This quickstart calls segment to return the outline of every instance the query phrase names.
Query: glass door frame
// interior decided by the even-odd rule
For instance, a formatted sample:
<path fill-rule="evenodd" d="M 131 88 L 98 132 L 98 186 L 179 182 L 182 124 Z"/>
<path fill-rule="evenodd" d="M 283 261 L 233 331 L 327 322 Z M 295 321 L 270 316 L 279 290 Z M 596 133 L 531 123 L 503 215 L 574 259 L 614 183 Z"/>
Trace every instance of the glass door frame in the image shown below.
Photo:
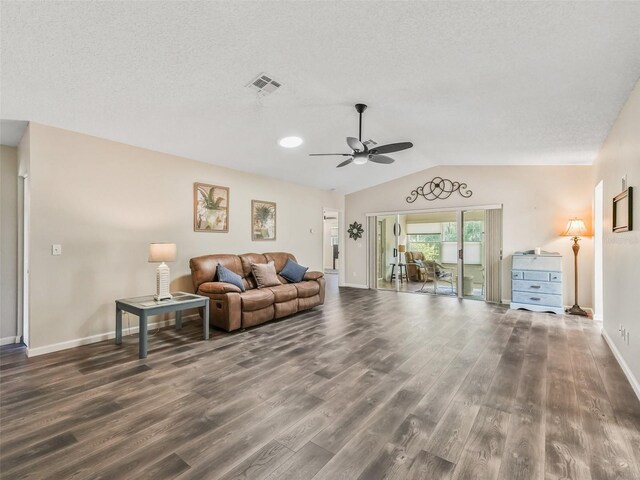
<path fill-rule="evenodd" d="M 377 233 L 378 223 L 378 218 L 395 216 L 395 225 L 400 226 L 400 215 L 406 215 L 426 213 L 447 212 L 456 212 L 457 238 L 457 247 L 458 255 L 456 269 L 456 296 L 461 299 L 464 298 L 464 212 L 483 210 L 503 209 L 503 204 L 491 204 L 489 205 L 475 205 L 460 207 L 433 208 L 427 209 L 366 213 L 365 217 L 371 217 Z M 395 251 L 394 259 L 397 266 L 401 261 L 399 248 L 402 231 L 397 232 L 394 227 L 394 245 Z M 374 250 L 374 256 L 367 259 L 367 265 L 375 271 L 376 271 L 377 258 L 378 252 Z M 395 279 L 395 288 L 383 290 L 391 290 L 400 291 L 400 273 L 398 272 Z M 379 289 L 377 282 L 373 283 L 369 277 L 368 288 Z M 484 295 L 486 299 L 486 290 Z"/>

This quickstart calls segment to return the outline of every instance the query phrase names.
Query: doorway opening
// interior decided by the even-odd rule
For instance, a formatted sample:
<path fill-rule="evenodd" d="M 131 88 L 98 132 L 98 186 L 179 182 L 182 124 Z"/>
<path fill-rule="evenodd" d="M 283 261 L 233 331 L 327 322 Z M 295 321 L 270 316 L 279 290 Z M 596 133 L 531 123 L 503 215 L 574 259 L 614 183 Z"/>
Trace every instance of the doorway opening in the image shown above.
<path fill-rule="evenodd" d="M 325 274 L 332 275 L 339 275 L 340 267 L 340 212 L 336 210 L 323 209 L 323 269 Z"/>

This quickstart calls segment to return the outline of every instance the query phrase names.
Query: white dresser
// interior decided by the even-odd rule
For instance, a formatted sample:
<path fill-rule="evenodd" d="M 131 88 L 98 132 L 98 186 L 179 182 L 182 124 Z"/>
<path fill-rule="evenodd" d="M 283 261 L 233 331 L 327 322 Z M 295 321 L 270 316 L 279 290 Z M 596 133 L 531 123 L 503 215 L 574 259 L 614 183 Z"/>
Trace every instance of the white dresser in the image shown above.
<path fill-rule="evenodd" d="M 509 308 L 515 309 L 524 308 L 532 311 L 551 312 L 558 314 L 564 313 L 562 291 L 562 256 L 557 253 L 544 252 L 539 255 L 529 253 L 515 252 L 512 257 L 512 300 Z"/>

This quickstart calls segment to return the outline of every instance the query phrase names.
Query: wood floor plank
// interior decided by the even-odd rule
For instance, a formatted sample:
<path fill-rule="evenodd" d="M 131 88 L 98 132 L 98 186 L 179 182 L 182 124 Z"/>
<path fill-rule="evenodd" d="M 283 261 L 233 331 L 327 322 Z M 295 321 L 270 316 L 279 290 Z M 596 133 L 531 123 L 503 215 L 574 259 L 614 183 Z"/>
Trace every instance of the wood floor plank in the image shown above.
<path fill-rule="evenodd" d="M 421 480 L 425 479 L 442 480 L 449 480 L 454 470 L 455 465 L 430 453 L 422 450 L 416 457 L 411 466 L 410 470 L 405 478 L 408 480 Z"/>
<path fill-rule="evenodd" d="M 312 442 L 308 442 L 292 456 L 283 463 L 266 478 L 266 480 L 311 480 L 326 464 L 333 457 L 332 453 L 316 445 Z"/>
<path fill-rule="evenodd" d="M 544 322 L 550 316 L 544 316 L 540 322 L 532 327 L 520 377 L 506 440 L 505 449 L 506 454 L 502 461 L 498 478 L 504 480 L 540 480 L 544 478 L 544 464 L 543 460 L 545 447 L 544 430 L 544 412 L 546 401 L 547 328 Z"/>
<path fill-rule="evenodd" d="M 501 462 L 505 454 L 504 449 L 510 414 L 500 410 L 482 406 L 479 411 L 465 447 L 460 459 L 456 465 L 452 478 L 456 480 L 491 480 L 497 478 Z"/>
<path fill-rule="evenodd" d="M 571 361 L 568 354 L 569 348 L 564 323 L 560 322 L 549 322 L 547 361 L 547 373 L 545 427 L 545 477 L 550 480 L 558 480 L 562 479 L 573 480 L 583 479 L 587 480 L 591 479 L 584 442 L 584 435 L 578 407 Z"/>

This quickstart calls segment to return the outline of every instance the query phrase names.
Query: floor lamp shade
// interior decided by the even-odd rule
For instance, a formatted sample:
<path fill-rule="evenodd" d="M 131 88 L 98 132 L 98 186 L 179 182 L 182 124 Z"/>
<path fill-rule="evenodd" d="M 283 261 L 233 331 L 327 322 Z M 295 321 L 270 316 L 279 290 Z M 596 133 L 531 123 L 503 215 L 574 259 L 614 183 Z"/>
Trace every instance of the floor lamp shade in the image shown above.
<path fill-rule="evenodd" d="M 176 244 L 170 243 L 151 243 L 149 246 L 149 254 L 148 261 L 151 263 L 156 263 L 160 262 L 156 272 L 156 280 L 157 292 L 155 296 L 155 300 L 164 300 L 172 298 L 169 290 L 170 276 L 170 270 L 165 262 L 172 262 L 176 260 L 177 252 Z"/>
<path fill-rule="evenodd" d="M 566 231 L 561 235 L 572 237 L 573 242 L 572 249 L 574 253 L 574 286 L 575 290 L 574 295 L 574 305 L 570 308 L 566 310 L 566 313 L 583 316 L 587 316 L 587 312 L 580 307 L 578 301 L 578 253 L 580 248 L 579 241 L 581 237 L 588 236 L 588 232 L 583 220 L 578 218 L 574 218 L 568 221 Z"/>

